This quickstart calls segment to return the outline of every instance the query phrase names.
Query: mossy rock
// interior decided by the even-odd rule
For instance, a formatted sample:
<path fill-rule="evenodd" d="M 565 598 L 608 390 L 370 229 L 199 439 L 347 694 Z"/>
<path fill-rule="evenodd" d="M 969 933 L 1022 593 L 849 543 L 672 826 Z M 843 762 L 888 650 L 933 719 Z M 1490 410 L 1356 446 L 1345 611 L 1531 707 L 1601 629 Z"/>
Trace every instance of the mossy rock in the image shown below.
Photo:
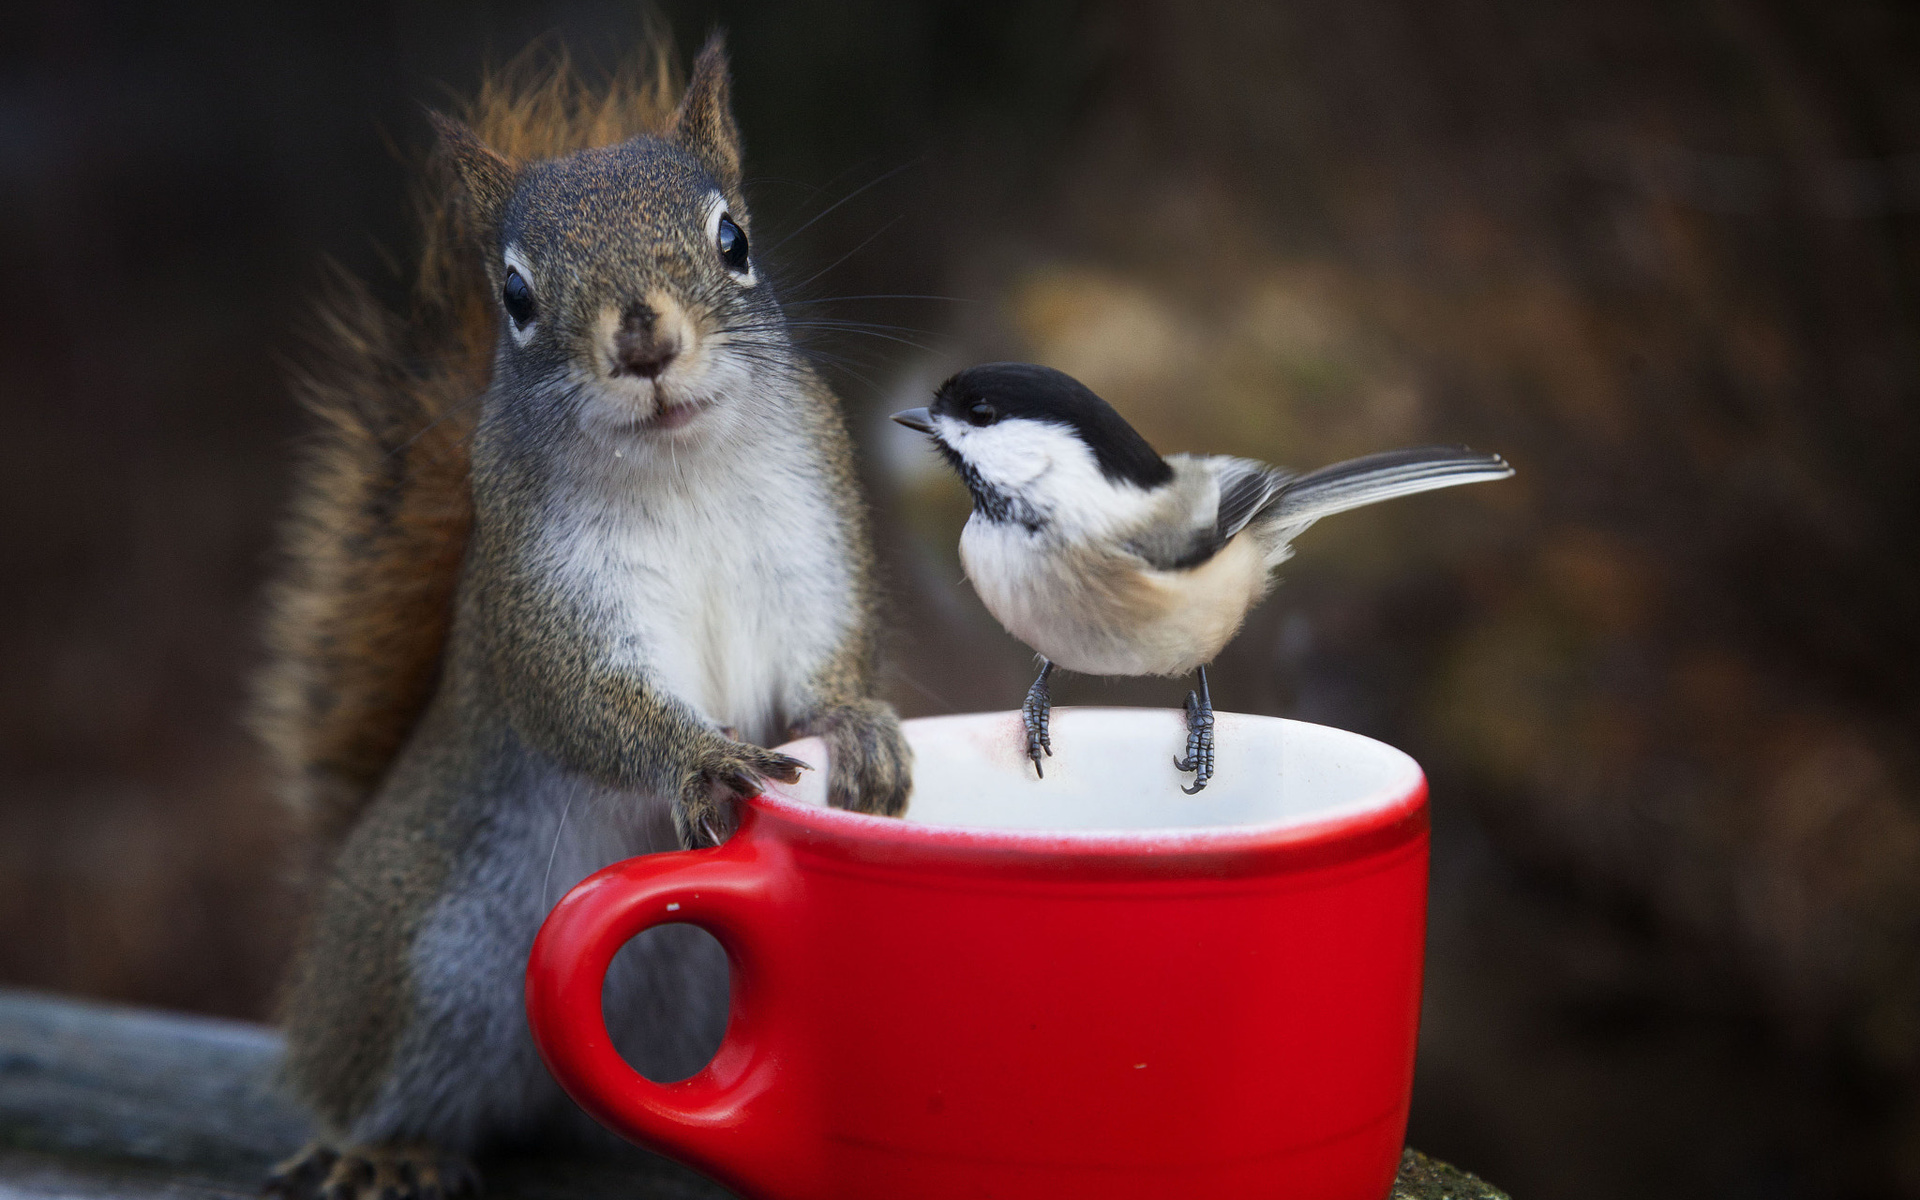
<path fill-rule="evenodd" d="M 1511 1200 L 1506 1194 L 1475 1176 L 1408 1148 L 1404 1152 L 1396 1182 L 1389 1200 Z"/>

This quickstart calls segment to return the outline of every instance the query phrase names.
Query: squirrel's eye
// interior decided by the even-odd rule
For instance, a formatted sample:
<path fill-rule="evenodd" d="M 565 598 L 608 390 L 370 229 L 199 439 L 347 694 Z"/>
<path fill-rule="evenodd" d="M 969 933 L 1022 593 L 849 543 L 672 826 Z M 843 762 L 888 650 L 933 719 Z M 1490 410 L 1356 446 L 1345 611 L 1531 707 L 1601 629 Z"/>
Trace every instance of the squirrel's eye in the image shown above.
<path fill-rule="evenodd" d="M 517 270 L 509 269 L 503 285 L 502 300 L 508 314 L 517 328 L 524 329 L 535 317 L 535 301 L 531 287 Z"/>
<path fill-rule="evenodd" d="M 998 413 L 991 405 L 984 403 L 976 403 L 968 409 L 967 418 L 970 424 L 981 427 L 993 424 L 998 419 Z"/>
<path fill-rule="evenodd" d="M 716 245 L 723 260 L 729 269 L 737 273 L 743 273 L 747 270 L 748 244 L 746 236 L 732 220 L 729 215 L 724 214 L 720 217 L 716 234 Z"/>

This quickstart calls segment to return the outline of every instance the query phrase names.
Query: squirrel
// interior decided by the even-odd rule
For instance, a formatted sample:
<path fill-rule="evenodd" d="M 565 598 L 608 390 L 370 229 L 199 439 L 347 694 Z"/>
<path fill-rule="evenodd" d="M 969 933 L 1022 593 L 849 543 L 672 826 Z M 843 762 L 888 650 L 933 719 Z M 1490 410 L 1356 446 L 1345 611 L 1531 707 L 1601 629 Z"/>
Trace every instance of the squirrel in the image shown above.
<path fill-rule="evenodd" d="M 320 430 L 298 476 L 283 570 L 268 601 L 268 652 L 253 715 L 291 803 L 307 817 L 317 876 L 315 908 L 282 1000 L 288 1085 L 316 1116 L 321 1139 L 276 1169 L 265 1189 L 278 1196 L 436 1200 L 475 1189 L 474 1152 L 585 1121 L 547 1075 L 525 1026 L 522 976 L 532 940 L 551 903 L 590 871 L 636 853 L 719 841 L 733 801 L 804 765 L 763 746 L 793 736 L 825 738 L 831 804 L 891 816 L 905 811 L 912 763 L 894 710 L 873 696 L 878 618 L 868 527 L 840 405 L 799 352 L 751 239 L 726 50 L 718 34 L 700 51 L 678 99 L 665 41 L 601 85 L 588 83 L 560 56 L 489 78 L 461 119 L 430 113 L 439 139 L 422 192 L 424 251 L 410 316 L 392 316 L 351 280 L 323 310 L 321 364 L 300 383 Z M 645 938 L 615 964 L 605 1009 L 627 1055 L 656 1078 L 692 1075 L 724 1029 L 727 963 L 717 944 L 697 936 Z"/>

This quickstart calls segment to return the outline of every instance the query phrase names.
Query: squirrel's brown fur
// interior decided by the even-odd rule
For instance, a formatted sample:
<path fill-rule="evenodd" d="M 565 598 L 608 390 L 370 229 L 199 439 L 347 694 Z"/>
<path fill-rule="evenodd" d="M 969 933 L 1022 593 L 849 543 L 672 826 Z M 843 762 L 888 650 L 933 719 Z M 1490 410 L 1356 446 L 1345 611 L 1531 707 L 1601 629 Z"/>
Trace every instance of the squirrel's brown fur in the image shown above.
<path fill-rule="evenodd" d="M 497 304 L 473 247 L 479 235 L 444 148 L 427 157 L 415 192 L 423 245 L 408 318 L 384 310 L 359 281 L 342 273 L 317 314 L 314 354 L 295 387 L 317 424 L 300 466 L 284 542 L 286 563 L 267 606 L 267 664 L 256 689 L 252 721 L 278 773 L 280 791 L 322 849 L 337 842 L 361 811 L 433 694 L 472 518 L 468 448 L 478 395 L 487 387 L 496 336 Z M 488 76 L 459 114 L 490 147 L 518 161 L 549 158 L 667 128 L 682 90 L 667 38 L 655 36 L 633 62 L 602 80 L 591 80 L 560 50 L 535 47 Z"/>

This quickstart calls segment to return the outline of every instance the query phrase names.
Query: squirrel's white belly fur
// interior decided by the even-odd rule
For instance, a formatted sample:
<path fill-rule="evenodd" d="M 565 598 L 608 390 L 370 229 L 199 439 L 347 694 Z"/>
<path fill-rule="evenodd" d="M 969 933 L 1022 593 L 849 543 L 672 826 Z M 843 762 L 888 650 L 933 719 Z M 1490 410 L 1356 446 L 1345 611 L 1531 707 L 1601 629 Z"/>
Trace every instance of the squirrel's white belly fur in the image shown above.
<path fill-rule="evenodd" d="M 1057 666 L 1078 672 L 1103 675 L 1183 675 L 1212 660 L 1235 634 L 1248 610 L 1268 590 L 1270 577 L 1263 553 L 1249 536 L 1236 537 L 1203 564 L 1189 570 L 1157 571 L 1130 553 L 1065 546 L 1015 524 L 988 521 L 971 517 L 960 538 L 961 558 L 970 581 L 990 612 L 1013 634 Z"/>
<path fill-rule="evenodd" d="M 739 739 L 768 746 L 782 739 L 785 720 L 803 704 L 803 688 L 844 639 L 857 608 L 845 549 L 835 541 L 840 523 L 818 481 L 799 471 L 777 474 L 760 467 L 761 488 L 742 488 L 738 475 L 724 469 L 688 470 L 676 485 L 651 484 L 623 499 L 582 504 L 556 516 L 553 531 L 575 585 L 612 619 L 606 627 L 619 630 L 614 652 L 715 725 L 730 727 Z"/>

